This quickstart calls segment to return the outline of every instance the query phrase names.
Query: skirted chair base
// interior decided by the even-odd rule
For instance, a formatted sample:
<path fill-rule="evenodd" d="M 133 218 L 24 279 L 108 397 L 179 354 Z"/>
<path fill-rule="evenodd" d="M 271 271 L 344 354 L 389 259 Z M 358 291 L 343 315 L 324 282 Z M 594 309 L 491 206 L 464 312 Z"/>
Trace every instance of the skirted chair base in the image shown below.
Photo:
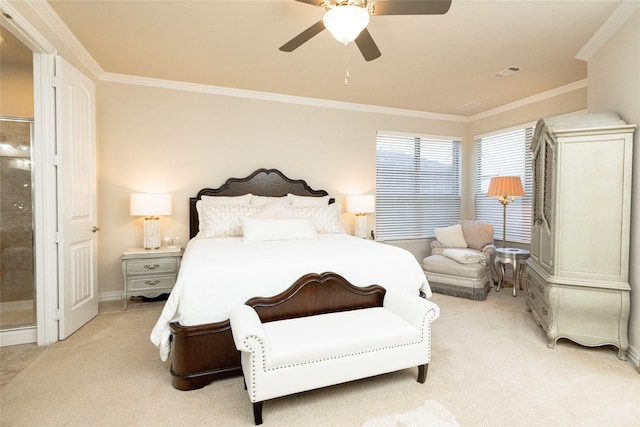
<path fill-rule="evenodd" d="M 474 264 L 461 264 L 442 255 L 431 255 L 423 260 L 423 267 L 431 289 L 434 292 L 452 296 L 468 298 L 474 300 L 486 300 L 488 294 L 491 287 L 490 276 L 488 271 L 489 267 L 478 263 Z"/>

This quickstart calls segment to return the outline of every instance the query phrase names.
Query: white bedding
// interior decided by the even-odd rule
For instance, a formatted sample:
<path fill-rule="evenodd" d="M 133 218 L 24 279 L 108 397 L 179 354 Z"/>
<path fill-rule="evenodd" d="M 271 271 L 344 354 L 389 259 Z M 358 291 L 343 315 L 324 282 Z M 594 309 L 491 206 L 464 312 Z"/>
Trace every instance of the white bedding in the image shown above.
<path fill-rule="evenodd" d="M 184 327 L 227 320 L 233 307 L 244 303 L 249 299 L 257 296 L 266 297 L 278 294 L 289 287 L 299 278 L 308 273 L 336 272 L 356 286 L 380 285 L 388 289 L 393 288 L 407 291 L 416 294 L 421 290 L 430 298 L 431 292 L 425 274 L 414 256 L 404 249 L 343 234 L 319 234 L 318 239 L 257 242 L 243 241 L 243 237 L 233 237 L 206 239 L 194 238 L 188 243 L 183 256 L 177 281 L 151 334 L 151 341 L 159 347 L 162 360 L 167 360 L 170 349 L 170 322 L 177 322 Z"/>

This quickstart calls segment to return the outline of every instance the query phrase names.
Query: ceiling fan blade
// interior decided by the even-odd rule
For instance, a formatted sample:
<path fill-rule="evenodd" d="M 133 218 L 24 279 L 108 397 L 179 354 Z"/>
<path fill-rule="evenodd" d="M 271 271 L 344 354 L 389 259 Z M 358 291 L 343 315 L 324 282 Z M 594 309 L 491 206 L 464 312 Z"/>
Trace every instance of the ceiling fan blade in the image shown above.
<path fill-rule="evenodd" d="M 361 31 L 361 32 L 355 40 L 355 42 L 362 54 L 366 61 L 370 61 L 375 59 L 381 56 L 381 53 L 378 48 L 372 37 L 366 28 Z"/>
<path fill-rule="evenodd" d="M 372 15 L 430 15 L 445 14 L 449 9 L 451 5 L 451 0 L 396 0 L 394 1 L 378 1 L 372 4 Z"/>
<path fill-rule="evenodd" d="M 325 29 L 324 22 L 321 20 L 316 23 L 301 33 L 296 36 L 288 42 L 283 45 L 279 48 L 282 51 L 287 52 L 291 52 L 300 46 Z"/>

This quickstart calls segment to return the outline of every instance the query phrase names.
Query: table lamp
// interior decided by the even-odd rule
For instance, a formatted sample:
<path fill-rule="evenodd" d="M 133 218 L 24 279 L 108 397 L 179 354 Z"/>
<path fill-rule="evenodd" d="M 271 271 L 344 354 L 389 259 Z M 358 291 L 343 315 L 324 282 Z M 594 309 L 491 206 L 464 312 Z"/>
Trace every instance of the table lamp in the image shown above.
<path fill-rule="evenodd" d="M 144 249 L 157 249 L 161 247 L 160 230 L 160 215 L 172 215 L 172 200 L 170 194 L 142 193 L 132 193 L 130 197 L 130 215 L 135 216 L 144 216 L 144 240 L 143 245 Z"/>
<path fill-rule="evenodd" d="M 363 238 L 367 238 L 367 214 L 375 212 L 375 196 L 371 195 L 352 195 L 346 197 L 346 210 L 351 213 L 355 213 L 356 217 L 356 227 L 355 236 Z"/>

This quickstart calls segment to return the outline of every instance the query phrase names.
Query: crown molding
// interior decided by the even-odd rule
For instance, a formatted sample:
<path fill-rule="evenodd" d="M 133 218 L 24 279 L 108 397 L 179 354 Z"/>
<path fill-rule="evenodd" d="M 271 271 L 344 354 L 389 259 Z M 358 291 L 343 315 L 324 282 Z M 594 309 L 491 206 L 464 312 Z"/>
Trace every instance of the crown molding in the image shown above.
<path fill-rule="evenodd" d="M 70 49 L 74 57 L 78 59 L 92 74 L 96 79 L 100 79 L 104 72 L 102 68 L 86 49 L 64 22 L 57 14 L 47 1 L 41 0 L 37 1 L 31 1 L 27 2 L 28 6 L 46 23 L 49 28 L 62 42 L 66 47 Z"/>
<path fill-rule="evenodd" d="M 100 81 L 185 91 L 235 97 L 316 107 L 337 109 L 391 115 L 448 121 L 465 122 L 469 119 L 464 116 L 443 114 L 362 104 L 288 95 L 266 92 L 232 88 L 152 78 L 112 73 L 104 73 L 100 79 Z"/>
<path fill-rule="evenodd" d="M 569 93 L 587 87 L 588 85 L 587 79 L 583 79 L 563 86 L 528 97 L 487 111 L 470 116 L 469 121 L 471 122 L 522 107 L 567 93 Z"/>
<path fill-rule="evenodd" d="M 468 123 L 485 118 L 546 99 L 582 88 L 587 86 L 587 81 L 583 80 L 527 98 L 470 116 L 454 115 L 345 102 L 233 88 L 120 74 L 105 72 L 52 8 L 46 0 L 28 1 L 29 7 L 40 17 L 71 52 L 93 75 L 96 79 L 101 81 L 135 85 L 235 97 L 318 107 L 424 119 Z M 624 16 L 623 23 L 640 3 L 633 1 L 624 1 L 607 22 L 614 16 Z M 1 4 L 5 4 L 5 0 L 1 0 Z"/>
<path fill-rule="evenodd" d="M 578 53 L 576 54 L 575 58 L 587 62 L 592 56 L 638 9 L 640 9 L 640 1 L 634 0 L 623 0 L 611 15 Z"/>

